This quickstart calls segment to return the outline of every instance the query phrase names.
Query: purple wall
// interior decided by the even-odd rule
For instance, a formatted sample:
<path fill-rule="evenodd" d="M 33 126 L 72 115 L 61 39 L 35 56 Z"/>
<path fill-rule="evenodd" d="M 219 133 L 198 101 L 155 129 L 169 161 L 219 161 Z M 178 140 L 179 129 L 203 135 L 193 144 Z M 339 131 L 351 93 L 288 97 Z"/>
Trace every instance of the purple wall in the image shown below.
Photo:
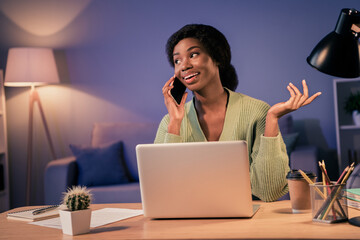
<path fill-rule="evenodd" d="M 301 80 L 305 78 L 310 86 L 311 94 L 321 90 L 324 94 L 312 104 L 294 113 L 294 119 L 315 119 L 321 127 L 320 132 L 325 140 L 321 147 L 334 150 L 336 146 L 332 82 L 333 78 L 316 71 L 306 64 L 305 59 L 318 41 L 325 35 L 334 29 L 340 10 L 345 7 L 360 9 L 359 0 L 273 0 L 185 0 L 180 2 L 164 0 L 101 0 L 55 1 L 43 0 L 31 1 L 31 5 L 25 1 L 0 0 L 0 68 L 5 69 L 6 54 L 9 47 L 28 46 L 40 46 L 55 48 L 62 84 L 58 86 L 48 86 L 39 88 L 58 157 L 70 156 L 69 143 L 89 144 L 92 123 L 100 121 L 159 121 L 166 112 L 161 93 L 162 85 L 173 73 L 166 59 L 164 47 L 167 39 L 173 32 L 188 23 L 201 23 L 213 25 L 226 35 L 232 48 L 233 64 L 238 71 L 239 83 L 238 91 L 263 100 L 271 104 L 288 99 L 286 87 L 289 82 L 300 85 Z M 28 89 L 20 88 L 6 88 L 9 145 L 12 207 L 23 206 L 25 197 L 25 174 L 27 127 L 27 113 Z M 35 122 L 34 172 L 32 204 L 41 204 L 43 196 L 42 183 L 44 167 L 51 157 L 42 128 L 41 123 L 38 118 Z"/>

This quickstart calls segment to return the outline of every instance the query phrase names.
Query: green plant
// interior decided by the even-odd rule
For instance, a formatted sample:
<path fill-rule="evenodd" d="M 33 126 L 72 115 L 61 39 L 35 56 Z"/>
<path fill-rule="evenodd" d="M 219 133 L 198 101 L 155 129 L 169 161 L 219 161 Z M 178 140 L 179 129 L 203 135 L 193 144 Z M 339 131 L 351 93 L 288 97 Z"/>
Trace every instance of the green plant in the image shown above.
<path fill-rule="evenodd" d="M 345 107 L 344 107 L 346 112 L 351 113 L 355 110 L 359 111 L 360 113 L 360 92 L 359 92 L 354 93 L 356 94 L 352 93 L 350 95 L 345 102 Z"/>
<path fill-rule="evenodd" d="M 92 197 L 90 190 L 89 190 L 84 186 L 85 187 L 77 186 L 73 186 L 72 188 L 68 188 L 67 192 L 65 193 L 64 194 L 63 200 L 63 204 L 65 204 L 70 211 L 73 211 L 87 209 L 90 205 Z"/>

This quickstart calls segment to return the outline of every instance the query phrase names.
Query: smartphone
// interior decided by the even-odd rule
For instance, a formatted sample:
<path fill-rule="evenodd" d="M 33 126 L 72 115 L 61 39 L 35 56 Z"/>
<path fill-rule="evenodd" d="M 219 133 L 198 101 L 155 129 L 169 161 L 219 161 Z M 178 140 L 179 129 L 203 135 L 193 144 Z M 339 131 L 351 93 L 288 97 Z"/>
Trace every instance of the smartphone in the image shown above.
<path fill-rule="evenodd" d="M 177 78 L 175 77 L 173 84 L 174 87 L 170 90 L 170 92 L 174 100 L 180 105 L 182 97 L 185 92 L 186 88 L 184 84 Z"/>

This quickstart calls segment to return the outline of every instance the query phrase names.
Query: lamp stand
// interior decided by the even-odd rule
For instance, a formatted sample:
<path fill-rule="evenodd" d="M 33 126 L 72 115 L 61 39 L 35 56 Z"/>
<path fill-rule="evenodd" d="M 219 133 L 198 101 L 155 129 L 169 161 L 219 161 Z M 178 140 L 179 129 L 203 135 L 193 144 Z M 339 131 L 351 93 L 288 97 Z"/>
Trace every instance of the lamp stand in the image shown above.
<path fill-rule="evenodd" d="M 26 196 L 26 205 L 30 205 L 31 189 L 31 179 L 32 157 L 32 149 L 33 127 L 33 112 L 34 104 L 37 103 L 39 109 L 46 134 L 47 138 L 50 148 L 53 160 L 57 158 L 56 157 L 52 141 L 49 130 L 44 113 L 38 92 L 36 90 L 34 85 L 32 85 L 31 88 L 30 92 L 29 109 L 29 116 L 28 135 L 27 156 L 27 175 Z"/>
<path fill-rule="evenodd" d="M 353 217 L 349 219 L 348 220 L 350 224 L 356 226 L 360 227 L 360 216 L 356 216 L 358 217 Z"/>

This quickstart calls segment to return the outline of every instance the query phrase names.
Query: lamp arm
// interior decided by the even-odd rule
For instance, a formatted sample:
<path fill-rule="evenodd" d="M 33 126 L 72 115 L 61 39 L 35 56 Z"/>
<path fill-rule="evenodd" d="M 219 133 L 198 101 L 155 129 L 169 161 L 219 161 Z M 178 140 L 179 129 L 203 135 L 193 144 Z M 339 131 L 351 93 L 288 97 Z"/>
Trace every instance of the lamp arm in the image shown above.
<path fill-rule="evenodd" d="M 335 33 L 342 35 L 345 35 L 349 33 L 349 31 L 357 37 L 358 37 L 360 30 L 360 12 L 355 9 L 354 9 L 345 8 L 341 10 L 335 29 Z"/>
<path fill-rule="evenodd" d="M 351 28 L 352 31 L 358 34 L 360 33 L 360 23 L 354 24 L 356 23 L 354 23 Z"/>
<path fill-rule="evenodd" d="M 351 17 L 352 15 L 352 19 L 353 23 L 351 27 L 351 29 L 357 36 L 360 32 L 360 12 L 355 9 L 351 9 L 350 12 Z"/>

